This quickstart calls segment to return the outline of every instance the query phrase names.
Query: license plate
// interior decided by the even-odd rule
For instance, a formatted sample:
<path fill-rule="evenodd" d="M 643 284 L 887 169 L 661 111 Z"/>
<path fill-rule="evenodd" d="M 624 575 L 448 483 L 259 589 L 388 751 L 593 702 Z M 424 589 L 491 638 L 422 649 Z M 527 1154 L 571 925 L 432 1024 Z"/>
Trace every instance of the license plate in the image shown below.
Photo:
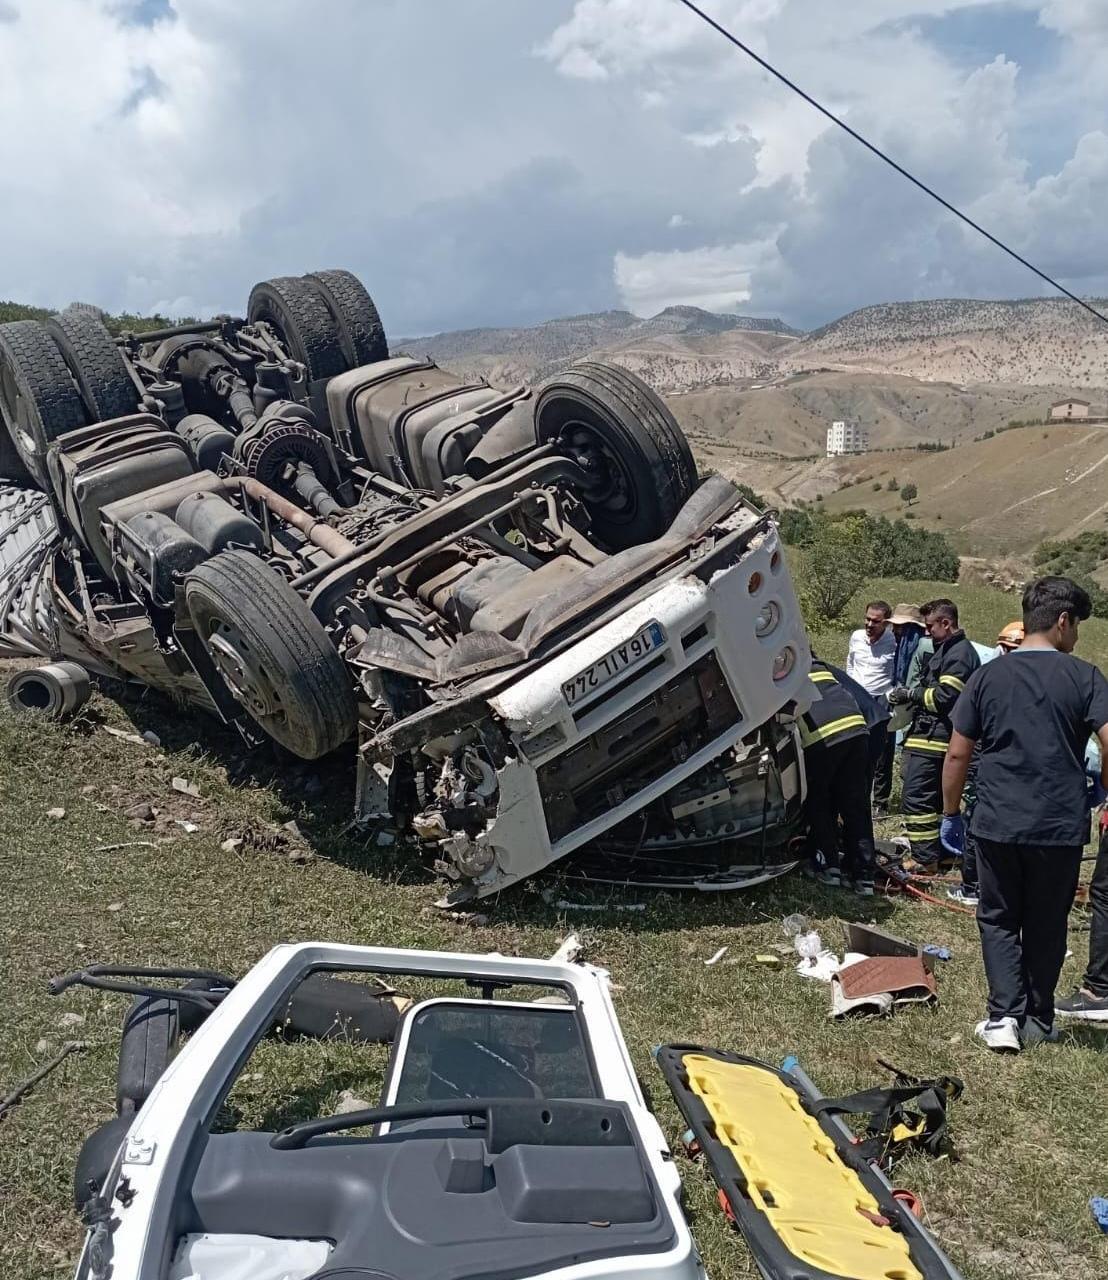
<path fill-rule="evenodd" d="M 664 644 L 664 637 L 660 624 L 650 623 L 627 641 L 615 648 L 599 660 L 562 685 L 564 696 L 571 707 L 600 688 Z"/>

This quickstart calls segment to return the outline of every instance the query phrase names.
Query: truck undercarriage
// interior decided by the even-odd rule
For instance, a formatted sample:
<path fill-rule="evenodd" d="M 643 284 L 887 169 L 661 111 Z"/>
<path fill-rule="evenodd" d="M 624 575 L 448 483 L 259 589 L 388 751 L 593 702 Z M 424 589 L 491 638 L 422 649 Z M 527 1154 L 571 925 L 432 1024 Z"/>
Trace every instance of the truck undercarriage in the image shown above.
<path fill-rule="evenodd" d="M 246 317 L 113 339 L 94 316 L 76 313 L 0 326 L 0 542 L 0 646 L 152 685 L 309 760 L 357 743 L 357 818 L 370 825 L 405 814 L 461 897 L 490 894 L 587 845 L 594 850 L 593 875 L 717 883 L 742 882 L 788 863 L 785 844 L 805 789 L 794 719 L 806 702 L 808 647 L 774 524 L 719 476 L 699 483 L 686 439 L 659 398 L 625 370 L 593 360 L 572 366 L 535 390 L 465 382 L 425 359 L 389 355 L 375 307 L 349 272 L 321 272 L 255 286 Z"/>

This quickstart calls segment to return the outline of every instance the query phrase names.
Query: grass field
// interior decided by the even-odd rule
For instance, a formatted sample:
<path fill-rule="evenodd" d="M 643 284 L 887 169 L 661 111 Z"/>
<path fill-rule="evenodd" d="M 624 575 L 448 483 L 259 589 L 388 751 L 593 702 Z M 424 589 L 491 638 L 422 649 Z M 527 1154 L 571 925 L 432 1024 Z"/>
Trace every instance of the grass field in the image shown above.
<path fill-rule="evenodd" d="M 32 726 L 0 714 L 0 1010 L 0 1095 L 72 1037 L 91 1044 L 0 1122 L 0 1273 L 18 1280 L 43 1280 L 70 1274 L 82 1234 L 69 1206 L 73 1162 L 83 1135 L 112 1112 L 116 1042 L 126 999 L 79 991 L 53 1001 L 44 990 L 49 975 L 95 960 L 204 964 L 239 974 L 277 941 L 315 938 L 547 956 L 572 927 L 584 934 L 588 958 L 611 969 L 618 1012 L 639 1073 L 650 1086 L 663 1124 L 675 1145 L 682 1126 L 650 1059 L 652 1045 L 681 1039 L 757 1054 L 775 1062 L 792 1052 L 827 1091 L 844 1092 L 884 1078 L 872 1060 L 879 1055 L 916 1074 L 951 1073 L 964 1077 L 967 1092 L 950 1114 L 958 1161 L 912 1158 L 896 1177 L 922 1195 L 928 1222 L 969 1280 L 1096 1279 L 1108 1273 L 1108 1238 L 1098 1235 L 1086 1205 L 1091 1194 L 1108 1194 L 1108 1041 L 1086 1029 L 1014 1059 L 995 1058 L 973 1043 L 972 1026 L 982 1013 L 983 983 L 973 919 L 929 905 L 826 893 L 795 877 L 741 897 L 610 893 L 601 913 L 559 913 L 529 884 L 489 905 L 490 923 L 476 928 L 444 918 L 430 907 L 435 888 L 406 844 L 372 849 L 346 831 L 351 776 L 342 769 L 276 776 L 270 763 L 242 759 L 229 736 L 159 700 L 129 696 L 118 704 L 99 695 L 78 723 L 62 728 Z M 885 1021 L 829 1022 L 826 987 L 753 964 L 753 955 L 783 941 L 782 916 L 803 911 L 833 946 L 839 945 L 838 919 L 874 920 L 895 933 L 950 946 L 955 958 L 940 971 L 938 1009 L 911 1009 Z M 714 1280 L 756 1275 L 742 1241 L 727 1229 L 704 1170 L 680 1157 L 693 1227 Z M 278 1080 L 272 1061 L 257 1075 L 279 1106 L 299 1090 L 316 1090 L 321 1114 L 332 1109 L 342 1088 L 361 1088 L 373 1069 L 348 1050 L 329 1077 L 321 1053 L 289 1053 L 289 1074 Z M 884 582 L 862 593 L 915 601 L 947 591 L 963 604 L 971 635 L 987 640 L 1014 614 L 1013 599 L 980 589 Z M 305 834 L 310 861 L 297 861 L 269 838 L 275 826 L 295 817 Z M 1085 957 L 1087 935 L 1077 914 L 1062 986 L 1075 984 Z M 1108 623 L 1084 627 L 1081 652 L 1097 661 L 1108 657 Z M 158 732 L 163 747 L 138 746 L 105 733 L 105 725 Z M 137 829 L 125 810 L 144 800 L 163 811 L 153 829 Z M 833 628 L 815 639 L 827 656 L 842 658 L 846 632 Z M 197 784 L 199 799 L 173 791 L 174 776 Z M 703 963 L 721 946 L 729 947 L 723 962 L 709 969 Z M 233 854 L 219 848 L 228 836 L 247 837 Z M 575 902 L 588 896 L 568 884 L 558 891 Z M 648 904 L 641 914 L 616 909 L 631 900 Z M 196 824 L 191 835 L 175 819 Z"/>

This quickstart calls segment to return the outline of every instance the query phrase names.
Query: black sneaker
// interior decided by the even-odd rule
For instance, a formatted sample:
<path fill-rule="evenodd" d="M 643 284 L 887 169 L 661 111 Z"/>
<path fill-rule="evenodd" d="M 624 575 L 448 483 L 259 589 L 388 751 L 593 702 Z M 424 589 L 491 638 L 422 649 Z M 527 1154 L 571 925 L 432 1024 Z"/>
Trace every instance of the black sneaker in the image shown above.
<path fill-rule="evenodd" d="M 1084 989 L 1080 989 L 1068 998 L 1055 1001 L 1055 1013 L 1061 1016 L 1088 1021 L 1097 1021 L 1108 1022 L 1108 997 L 1098 997 Z"/>

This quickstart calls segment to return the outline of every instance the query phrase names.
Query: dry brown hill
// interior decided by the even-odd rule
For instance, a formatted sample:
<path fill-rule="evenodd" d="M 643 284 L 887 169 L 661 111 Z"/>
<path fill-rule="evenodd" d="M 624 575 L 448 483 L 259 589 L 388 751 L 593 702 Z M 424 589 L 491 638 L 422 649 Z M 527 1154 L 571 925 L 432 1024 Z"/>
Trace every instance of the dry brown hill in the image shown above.
<path fill-rule="evenodd" d="M 947 532 L 959 551 L 994 559 L 1026 554 L 1045 538 L 1065 538 L 1108 525 L 1108 426 L 1052 425 L 1013 430 L 942 453 L 899 452 L 828 461 L 823 478 L 829 482 L 823 505 L 832 511 L 860 507 L 877 514 L 904 515 L 906 507 L 899 493 L 887 490 L 888 479 L 917 484 L 920 498 L 910 509 L 921 524 Z M 830 493 L 834 480 L 857 482 L 851 487 Z"/>
<path fill-rule="evenodd" d="M 721 444 L 747 453 L 804 456 L 824 454 L 827 427 L 834 419 L 849 418 L 868 429 L 872 448 L 887 449 L 922 443 L 959 443 L 1006 425 L 1013 420 L 1044 419 L 1052 401 L 1065 393 L 1059 388 L 985 384 L 962 388 L 943 382 L 927 382 L 903 376 L 860 371 L 799 374 L 756 387 L 732 384 L 668 395 L 669 404 L 691 439 L 699 445 Z"/>
<path fill-rule="evenodd" d="M 645 376 L 660 390 L 685 389 L 736 378 L 770 377 L 776 372 L 781 347 L 791 345 L 800 334 L 779 320 L 737 315 L 721 315 L 690 306 L 670 306 L 650 318 L 640 318 L 627 311 L 610 311 L 557 319 L 526 328 L 489 328 L 442 333 L 428 337 L 395 339 L 391 344 L 393 351 L 426 355 L 462 374 L 488 377 L 493 382 L 539 381 L 576 358 L 601 351 Z"/>
<path fill-rule="evenodd" d="M 875 305 L 856 311 L 812 333 L 791 349 L 783 363 L 796 369 L 821 364 L 890 372 L 928 380 L 942 380 L 957 384 L 992 383 L 1103 388 L 1108 380 L 1108 326 L 1066 299 L 984 301 L 956 299 Z"/>

